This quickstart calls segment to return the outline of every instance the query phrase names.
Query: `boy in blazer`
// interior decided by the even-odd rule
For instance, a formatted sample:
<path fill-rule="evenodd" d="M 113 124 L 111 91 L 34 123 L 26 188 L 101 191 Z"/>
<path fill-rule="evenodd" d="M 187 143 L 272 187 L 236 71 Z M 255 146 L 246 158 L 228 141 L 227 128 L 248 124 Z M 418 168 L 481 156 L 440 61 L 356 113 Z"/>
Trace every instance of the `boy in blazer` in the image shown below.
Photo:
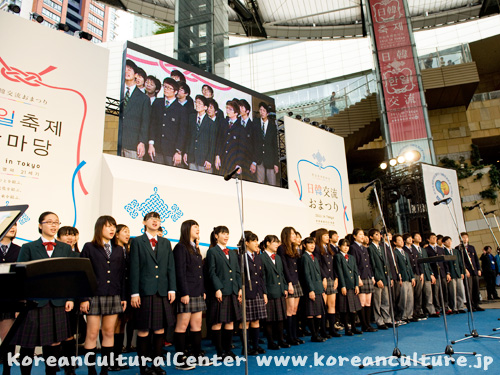
<path fill-rule="evenodd" d="M 478 256 L 476 250 L 474 246 L 469 244 L 469 238 L 468 233 L 462 231 L 461 235 L 464 246 L 466 251 L 464 252 L 465 256 L 465 262 L 466 274 L 468 274 L 464 282 L 467 282 L 468 291 L 472 305 L 468 302 L 469 298 L 466 298 L 467 302 L 467 308 L 471 308 L 475 311 L 484 311 L 484 309 L 479 306 L 479 279 L 482 275 Z"/>
<path fill-rule="evenodd" d="M 415 285 L 415 280 L 416 276 L 413 271 L 410 258 L 407 252 L 403 249 L 404 243 L 402 235 L 398 234 L 393 236 L 393 241 L 395 248 L 395 255 L 402 282 L 398 307 L 398 316 L 397 320 L 402 320 L 408 323 L 413 317 L 413 291 L 412 289 Z"/>
<path fill-rule="evenodd" d="M 452 239 L 448 236 L 444 236 L 442 242 L 444 246 L 445 255 L 455 255 L 457 260 L 447 261 L 448 268 L 447 271 L 447 275 L 448 301 L 449 307 L 453 313 L 465 313 L 464 307 L 465 297 L 463 285 L 464 274 L 463 263 L 461 253 L 456 249 L 452 249 Z"/>
<path fill-rule="evenodd" d="M 419 309 L 425 320 L 426 316 L 437 317 L 435 308 L 433 302 L 432 285 L 436 283 L 436 279 L 433 271 L 429 263 L 423 263 L 419 265 L 420 271 L 423 275 L 422 296 L 421 301 L 421 305 Z M 427 250 L 421 247 L 422 239 L 420 233 L 413 233 L 413 249 L 417 254 L 419 259 L 428 258 Z"/>
<path fill-rule="evenodd" d="M 172 305 L 176 297 L 176 278 L 173 251 L 169 240 L 158 235 L 161 219 L 159 214 L 155 212 L 149 212 L 144 219 L 145 233 L 141 236 L 132 239 L 130 249 L 130 277 L 131 305 L 135 309 L 135 326 L 138 331 L 137 344 L 137 350 L 140 361 L 140 367 L 141 375 L 153 374 L 160 375 L 165 375 L 165 371 L 159 366 L 148 367 L 144 360 L 151 352 L 153 359 L 162 357 L 163 339 L 165 326 L 174 326 L 175 319 Z M 153 341 L 149 337 L 149 331 L 153 331 Z M 151 349 L 151 340 L 154 344 Z"/>
<path fill-rule="evenodd" d="M 439 316 L 439 312 L 445 313 L 450 310 L 448 306 L 447 279 L 447 262 L 439 262 L 437 263 L 431 263 L 430 266 L 436 279 L 436 283 L 432 285 L 433 304 Z M 437 238 L 436 234 L 431 232 L 427 236 L 428 245 L 425 248 L 428 256 L 431 257 L 441 255 L 445 255 L 444 249 L 437 244 Z M 443 294 L 444 306 L 442 306 L 441 297 L 441 291 Z M 441 275 L 441 284 L 438 280 L 438 275 Z"/>
<path fill-rule="evenodd" d="M 259 105 L 259 110 L 260 120 L 256 121 L 254 125 L 255 129 L 254 152 L 254 157 L 250 169 L 251 173 L 256 173 L 257 178 L 257 182 L 262 183 L 266 182 L 271 185 L 276 185 L 276 176 L 279 171 L 278 151 L 277 140 L 277 128 L 275 122 L 269 119 L 270 106 L 263 102 L 262 101 Z"/>
<path fill-rule="evenodd" d="M 419 318 L 423 317 L 423 313 L 421 311 L 422 294 L 423 284 L 423 274 L 420 269 L 420 266 L 417 262 L 419 256 L 416 249 L 413 245 L 413 238 L 411 234 L 405 233 L 403 236 L 404 245 L 403 249 L 409 256 L 410 261 L 413 273 L 416 275 L 415 280 L 415 285 L 413 288 L 413 321 L 417 321 Z"/>

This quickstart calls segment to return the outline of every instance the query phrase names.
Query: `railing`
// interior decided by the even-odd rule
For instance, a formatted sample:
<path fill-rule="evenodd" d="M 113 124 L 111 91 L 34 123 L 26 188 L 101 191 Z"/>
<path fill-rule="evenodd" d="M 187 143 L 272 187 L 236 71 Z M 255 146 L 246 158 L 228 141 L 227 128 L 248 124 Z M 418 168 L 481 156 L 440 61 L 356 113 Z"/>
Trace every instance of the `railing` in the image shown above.
<path fill-rule="evenodd" d="M 422 70 L 466 63 L 468 62 L 472 62 L 472 57 L 468 43 L 446 47 L 441 47 L 440 49 L 432 48 L 420 49 L 418 58 L 420 69 Z"/>
<path fill-rule="evenodd" d="M 496 90 L 498 91 L 495 91 L 484 93 L 475 94 L 472 99 L 471 102 L 483 101 L 495 99 L 499 99 L 500 97 L 500 90 Z"/>

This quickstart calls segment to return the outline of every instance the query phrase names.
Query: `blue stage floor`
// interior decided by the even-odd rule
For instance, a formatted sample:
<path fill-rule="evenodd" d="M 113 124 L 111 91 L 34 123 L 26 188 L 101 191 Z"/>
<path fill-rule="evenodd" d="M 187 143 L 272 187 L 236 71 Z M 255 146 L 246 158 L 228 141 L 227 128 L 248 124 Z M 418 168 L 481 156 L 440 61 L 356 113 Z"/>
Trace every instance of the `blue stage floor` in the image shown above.
<path fill-rule="evenodd" d="M 257 357 L 249 357 L 249 374 L 260 375 L 278 372 L 291 375 L 300 374 L 330 375 L 353 374 L 370 374 L 383 371 L 389 374 L 402 367 L 376 366 L 359 369 L 351 364 L 352 357 L 359 356 L 361 360 L 366 357 L 386 356 L 392 354 L 394 347 L 392 330 L 388 330 L 349 337 L 333 338 L 324 343 L 314 343 L 308 342 L 304 345 L 276 351 L 269 351 L 259 358 L 271 360 L 270 365 L 258 364 Z M 485 338 L 470 339 L 452 346 L 456 352 L 478 352 L 476 357 L 468 355 L 461 358 L 457 353 L 453 356 L 462 362 L 444 366 L 444 356 L 440 358 L 443 365 L 429 369 L 419 366 L 412 366 L 408 369 L 395 373 L 420 374 L 472 374 L 485 373 L 484 364 L 485 360 L 490 362 L 486 371 L 492 374 L 500 374 L 500 340 Z M 433 319 L 407 324 L 399 328 L 399 348 L 403 354 L 420 357 L 423 353 L 440 352 L 444 351 L 446 345 L 443 318 Z M 484 312 L 475 313 L 475 325 L 479 334 L 496 336 L 500 337 L 500 333 L 493 333 L 491 328 L 500 327 L 500 310 L 489 309 Z M 468 332 L 468 316 L 464 314 L 448 316 L 449 336 L 451 340 L 461 339 Z M 243 361 L 239 366 L 197 367 L 188 374 L 234 375 L 235 373 L 244 374 L 245 369 Z M 138 367 L 127 370 L 109 374 L 134 375 L 138 373 Z M 32 375 L 44 375 L 44 365 L 32 370 Z M 235 338 L 237 348 L 233 351 L 238 355 L 241 350 L 240 338 Z M 77 375 L 87 375 L 87 370 L 84 366 L 76 370 Z M 166 367 L 167 373 L 182 373 L 173 366 Z M 286 361 L 288 359 L 288 364 L 276 365 L 277 360 Z M 347 358 L 342 366 L 339 365 L 339 357 Z M 213 347 L 209 346 L 208 355 L 214 355 Z M 301 364 L 292 364 L 294 360 L 306 360 Z M 17 375 L 21 372 L 16 367 L 11 374 Z M 321 361 L 315 363 L 315 358 L 324 356 Z M 173 355 L 174 350 L 171 346 L 169 352 Z"/>

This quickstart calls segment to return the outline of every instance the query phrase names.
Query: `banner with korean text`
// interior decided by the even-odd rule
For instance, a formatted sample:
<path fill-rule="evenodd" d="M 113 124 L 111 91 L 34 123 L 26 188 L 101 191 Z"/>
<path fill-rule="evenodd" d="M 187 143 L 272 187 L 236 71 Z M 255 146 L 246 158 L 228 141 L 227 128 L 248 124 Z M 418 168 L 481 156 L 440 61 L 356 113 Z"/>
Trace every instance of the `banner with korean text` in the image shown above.
<path fill-rule="evenodd" d="M 94 223 L 99 211 L 99 191 L 104 121 L 104 108 L 107 76 L 108 50 L 59 31 L 5 12 L 0 12 L 0 30 L 4 36 L 0 52 L 0 147 L 2 154 L 0 161 L 0 205 L 29 204 L 29 209 L 18 222 L 18 243 L 38 238 L 38 216 L 45 211 L 53 211 L 58 215 L 62 226 L 76 226 L 86 239 L 91 238 Z"/>

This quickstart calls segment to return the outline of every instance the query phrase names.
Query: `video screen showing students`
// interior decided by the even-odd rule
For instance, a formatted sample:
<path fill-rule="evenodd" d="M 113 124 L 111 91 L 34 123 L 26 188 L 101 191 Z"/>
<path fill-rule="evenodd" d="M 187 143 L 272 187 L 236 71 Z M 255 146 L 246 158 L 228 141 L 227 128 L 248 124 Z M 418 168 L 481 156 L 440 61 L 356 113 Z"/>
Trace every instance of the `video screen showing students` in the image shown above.
<path fill-rule="evenodd" d="M 122 85 L 118 145 L 118 155 L 122 156 L 200 172 L 223 176 L 240 166 L 243 180 L 280 186 L 280 177 L 278 147 L 278 134 L 275 115 L 275 105 L 273 99 L 168 57 L 129 42 L 126 49 Z"/>

